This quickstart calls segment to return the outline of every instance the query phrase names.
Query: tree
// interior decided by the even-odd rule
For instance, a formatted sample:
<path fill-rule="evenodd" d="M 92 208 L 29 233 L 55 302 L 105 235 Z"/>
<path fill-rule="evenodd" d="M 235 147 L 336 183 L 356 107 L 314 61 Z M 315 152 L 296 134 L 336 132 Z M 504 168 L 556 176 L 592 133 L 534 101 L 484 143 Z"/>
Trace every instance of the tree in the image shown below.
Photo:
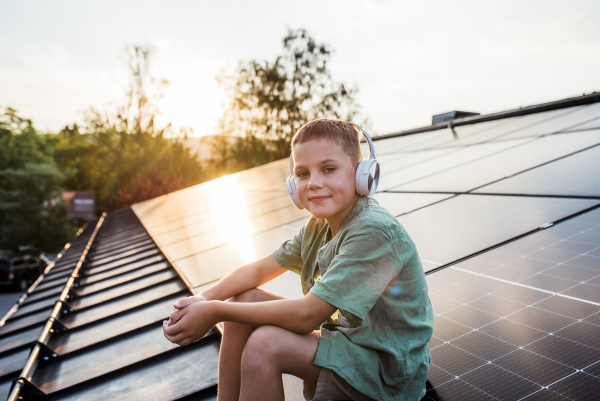
<path fill-rule="evenodd" d="M 30 120 L 19 117 L 14 109 L 6 108 L 0 116 L 0 248 L 9 249 L 21 245 L 33 245 L 42 250 L 49 252 L 58 250 L 71 239 L 80 225 L 77 220 L 64 217 L 66 204 L 47 204 L 49 200 L 59 197 L 62 192 L 61 184 L 65 176 L 56 166 L 52 157 L 52 147 L 46 136 L 37 134 Z"/>
<path fill-rule="evenodd" d="M 191 132 L 190 128 L 184 127 L 178 132 L 174 132 L 170 123 L 159 125 L 158 121 L 160 114 L 158 106 L 168 85 L 168 80 L 155 77 L 152 58 L 154 50 L 147 46 L 127 46 L 126 51 L 130 76 L 130 82 L 123 104 L 115 106 L 109 105 L 102 109 L 90 108 L 86 114 L 83 127 L 67 127 L 57 136 L 55 155 L 60 169 L 71 173 L 64 183 L 69 190 L 96 190 L 99 211 L 110 211 L 119 206 L 124 206 L 201 182 L 206 177 L 199 160 L 180 140 Z M 169 178 L 170 182 L 178 185 L 161 186 L 161 191 L 144 192 L 146 199 L 140 192 L 134 197 L 118 197 L 117 193 L 130 194 L 136 192 L 135 182 L 152 180 L 153 174 Z"/>
<path fill-rule="evenodd" d="M 217 79 L 221 86 L 225 88 L 229 96 L 229 102 L 219 123 L 218 135 L 211 139 L 214 154 L 212 162 L 229 172 L 243 169 L 288 156 L 293 135 L 302 125 L 316 118 L 330 118 L 352 120 L 358 113 L 358 107 L 354 99 L 357 89 L 332 80 L 327 64 L 333 51 L 326 44 L 319 44 L 303 29 L 289 30 L 283 41 L 283 54 L 277 57 L 273 62 L 252 60 L 240 63 L 236 71 L 230 75 L 223 75 Z"/>
<path fill-rule="evenodd" d="M 181 176 L 175 175 L 169 176 L 165 176 L 159 173 L 156 169 L 152 168 L 148 176 L 144 178 L 138 173 L 137 179 L 131 182 L 129 188 L 120 189 L 116 194 L 110 194 L 106 202 L 109 208 L 115 210 L 144 200 L 153 198 L 176 190 L 180 188 Z"/>

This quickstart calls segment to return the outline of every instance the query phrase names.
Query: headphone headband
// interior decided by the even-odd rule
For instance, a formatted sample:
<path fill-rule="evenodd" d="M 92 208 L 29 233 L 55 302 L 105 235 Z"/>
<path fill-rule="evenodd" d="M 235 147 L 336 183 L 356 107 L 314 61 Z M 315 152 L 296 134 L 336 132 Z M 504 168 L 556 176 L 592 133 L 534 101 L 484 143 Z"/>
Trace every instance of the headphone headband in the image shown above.
<path fill-rule="evenodd" d="M 352 122 L 346 121 L 343 122 L 353 125 L 359 129 L 360 130 L 367 141 L 369 145 L 370 152 L 369 159 L 375 159 L 374 146 L 370 137 L 360 126 Z"/>

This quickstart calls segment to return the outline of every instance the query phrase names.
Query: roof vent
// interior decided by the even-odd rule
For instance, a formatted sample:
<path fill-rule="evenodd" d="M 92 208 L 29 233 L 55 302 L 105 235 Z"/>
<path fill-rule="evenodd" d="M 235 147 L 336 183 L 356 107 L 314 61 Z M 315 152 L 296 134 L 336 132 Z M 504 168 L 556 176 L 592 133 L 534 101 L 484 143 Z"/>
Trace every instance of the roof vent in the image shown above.
<path fill-rule="evenodd" d="M 480 113 L 469 112 L 463 111 L 452 111 L 444 113 L 441 114 L 433 115 L 432 120 L 432 125 L 444 122 L 462 118 L 467 117 L 480 115 Z"/>

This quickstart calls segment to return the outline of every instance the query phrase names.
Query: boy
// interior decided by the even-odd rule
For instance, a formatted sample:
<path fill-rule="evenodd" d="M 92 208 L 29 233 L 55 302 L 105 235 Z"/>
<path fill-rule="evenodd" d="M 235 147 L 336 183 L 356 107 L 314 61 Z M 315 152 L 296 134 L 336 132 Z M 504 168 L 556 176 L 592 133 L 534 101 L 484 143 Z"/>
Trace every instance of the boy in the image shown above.
<path fill-rule="evenodd" d="M 372 198 L 356 193 L 355 176 L 361 157 L 357 130 L 349 123 L 321 118 L 306 124 L 297 132 L 292 141 L 293 175 L 297 191 L 297 200 L 313 216 L 294 238 L 286 242 L 274 253 L 258 261 L 237 269 L 197 296 L 182 299 L 174 305 L 176 309 L 163 325 L 166 337 L 174 343 L 185 345 L 201 338 L 218 322 L 225 322 L 219 361 L 219 400 L 284 400 L 282 372 L 304 379 L 304 395 L 307 400 L 418 400 L 423 396 L 430 358 L 427 345 L 433 330 L 433 317 L 424 274 L 415 246 L 398 221 Z M 288 269 L 300 274 L 304 298 L 287 299 L 257 288 Z"/>

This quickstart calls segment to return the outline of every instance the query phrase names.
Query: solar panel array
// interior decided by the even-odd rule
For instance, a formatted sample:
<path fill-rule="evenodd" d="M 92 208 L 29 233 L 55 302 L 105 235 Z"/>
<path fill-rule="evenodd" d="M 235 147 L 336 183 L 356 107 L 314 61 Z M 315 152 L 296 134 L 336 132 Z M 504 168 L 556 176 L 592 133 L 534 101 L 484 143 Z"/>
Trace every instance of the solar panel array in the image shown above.
<path fill-rule="evenodd" d="M 431 347 L 432 359 L 426 399 L 594 399 L 593 389 L 600 386 L 600 226 L 600 102 L 457 126 L 457 139 L 449 129 L 437 129 L 413 135 L 384 138 L 374 142 L 383 173 L 376 199 L 400 220 L 417 245 L 427 276 L 436 319 Z M 36 346 L 57 354 L 35 366 L 31 378 L 21 368 L 4 369 L 0 389 L 6 395 L 14 379 L 21 379 L 23 391 L 38 395 L 31 386 L 55 399 L 76 398 L 106 399 L 136 397 L 146 399 L 215 399 L 219 336 L 216 330 L 195 345 L 176 349 L 162 337 L 159 322 L 170 313 L 172 301 L 208 286 L 237 267 L 269 254 L 298 231 L 310 216 L 293 205 L 284 187 L 289 172 L 288 160 L 282 160 L 134 205 L 131 210 L 108 215 L 91 243 L 93 251 L 86 256 L 70 299 L 63 299 L 69 308 L 63 317 L 52 317 L 53 309 L 81 254 L 67 257 L 69 249 L 0 329 L 0 366 L 14 366 L 13 359 L 27 365 Z M 270 291 L 292 298 L 302 297 L 298 275 L 289 272 L 262 286 Z M 61 331 L 40 338 L 45 322 L 61 320 Z M 300 399 L 297 381 L 286 379 L 287 399 Z M 190 366 L 191 373 L 176 379 L 169 374 L 179 366 Z M 89 241 L 85 230 L 73 243 Z"/>

